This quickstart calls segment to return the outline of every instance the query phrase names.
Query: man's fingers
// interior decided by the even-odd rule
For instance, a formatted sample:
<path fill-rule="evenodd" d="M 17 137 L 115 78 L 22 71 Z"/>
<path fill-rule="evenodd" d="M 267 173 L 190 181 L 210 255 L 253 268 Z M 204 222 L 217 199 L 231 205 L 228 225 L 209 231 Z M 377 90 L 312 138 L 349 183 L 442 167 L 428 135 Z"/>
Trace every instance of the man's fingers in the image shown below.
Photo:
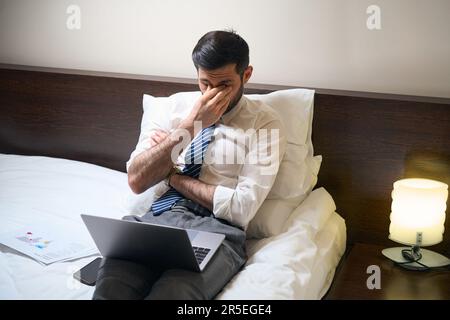
<path fill-rule="evenodd" d="M 156 131 L 152 134 L 155 136 L 160 137 L 165 137 L 169 134 L 165 131 L 161 130 L 154 130 Z"/>
<path fill-rule="evenodd" d="M 230 96 L 231 92 L 232 91 L 230 87 L 227 88 L 219 92 L 211 99 L 209 103 L 210 105 L 214 105 Z"/>
<path fill-rule="evenodd" d="M 209 89 L 210 87 L 209 86 L 207 90 L 203 95 L 203 99 L 205 99 L 205 102 L 212 99 L 214 97 L 221 91 L 224 90 L 225 86 L 221 86 L 217 87 L 214 88 L 210 89 Z"/>
<path fill-rule="evenodd" d="M 162 142 L 168 135 L 169 134 L 165 131 L 161 130 L 156 130 L 151 134 L 150 138 L 150 142 L 151 146 L 153 146 Z"/>
<path fill-rule="evenodd" d="M 231 96 L 226 96 L 224 99 L 217 103 L 216 108 L 216 113 L 219 117 L 223 115 L 227 109 L 231 101 Z"/>
<path fill-rule="evenodd" d="M 154 137 L 156 138 L 160 138 L 164 137 L 165 134 L 164 133 L 156 132 L 155 131 Z"/>
<path fill-rule="evenodd" d="M 154 137 L 150 137 L 150 146 L 152 147 L 157 144 L 157 143 L 155 139 L 152 138 Z"/>

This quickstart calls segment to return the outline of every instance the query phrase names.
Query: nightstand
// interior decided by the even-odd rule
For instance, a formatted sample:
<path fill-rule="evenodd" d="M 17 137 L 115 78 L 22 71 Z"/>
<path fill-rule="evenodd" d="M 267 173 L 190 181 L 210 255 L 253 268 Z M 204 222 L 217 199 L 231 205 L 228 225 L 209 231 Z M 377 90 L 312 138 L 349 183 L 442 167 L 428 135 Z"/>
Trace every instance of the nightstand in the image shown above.
<path fill-rule="evenodd" d="M 356 243 L 343 258 L 343 260 L 338 268 L 332 285 L 324 299 L 399 299 L 450 299 L 450 269 L 422 271 L 414 271 L 406 270 L 384 257 L 381 252 L 385 247 L 376 245 Z M 370 266 L 379 266 L 379 271 L 380 289 L 375 288 L 369 289 L 367 283 L 368 278 L 375 276 L 374 267 L 368 268 Z M 369 281 L 370 285 L 376 282 Z"/>

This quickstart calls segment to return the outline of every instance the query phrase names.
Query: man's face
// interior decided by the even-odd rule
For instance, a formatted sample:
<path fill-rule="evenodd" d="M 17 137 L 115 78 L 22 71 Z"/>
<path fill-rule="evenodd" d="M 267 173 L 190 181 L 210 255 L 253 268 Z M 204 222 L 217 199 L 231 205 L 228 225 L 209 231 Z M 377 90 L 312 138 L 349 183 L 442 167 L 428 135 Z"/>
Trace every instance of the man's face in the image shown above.
<path fill-rule="evenodd" d="M 229 64 L 218 69 L 210 70 L 205 70 L 200 67 L 198 70 L 198 77 L 199 87 L 203 95 L 206 90 L 221 86 L 228 87 L 232 88 L 231 94 L 232 98 L 226 112 L 232 109 L 239 101 L 243 93 L 244 85 L 248 80 L 251 74 L 251 67 L 248 67 L 244 72 L 243 78 L 236 71 L 236 64 Z"/>

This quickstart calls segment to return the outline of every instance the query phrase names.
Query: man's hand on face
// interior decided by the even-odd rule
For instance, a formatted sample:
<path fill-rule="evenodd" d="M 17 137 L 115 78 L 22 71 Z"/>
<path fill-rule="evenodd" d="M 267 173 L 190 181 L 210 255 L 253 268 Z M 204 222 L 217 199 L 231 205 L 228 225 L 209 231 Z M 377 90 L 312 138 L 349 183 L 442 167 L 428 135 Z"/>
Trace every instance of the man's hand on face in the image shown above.
<path fill-rule="evenodd" d="M 232 97 L 231 98 L 232 87 L 220 86 L 219 87 L 213 88 L 208 87 L 208 88 L 200 98 L 199 98 L 190 114 L 186 120 L 187 122 L 201 121 L 202 125 L 202 129 L 208 127 L 216 123 L 227 109 Z"/>

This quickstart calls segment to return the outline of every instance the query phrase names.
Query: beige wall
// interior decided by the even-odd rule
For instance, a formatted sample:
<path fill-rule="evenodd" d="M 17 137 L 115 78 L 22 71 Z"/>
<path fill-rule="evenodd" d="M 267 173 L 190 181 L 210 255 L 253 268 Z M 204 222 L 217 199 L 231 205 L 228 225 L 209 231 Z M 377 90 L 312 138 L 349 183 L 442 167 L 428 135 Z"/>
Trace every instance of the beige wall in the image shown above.
<path fill-rule="evenodd" d="M 226 1 L 198 0 L 0 0 L 0 62 L 30 65 L 192 78 L 196 75 L 190 57 L 193 46 L 202 34 L 212 29 L 235 28 L 248 42 L 251 49 L 251 62 L 255 68 L 252 82 L 338 89 L 418 95 L 450 97 L 450 0 L 270 0 L 230 0 Z M 81 9 L 81 30 L 66 29 L 66 10 L 69 4 L 77 4 Z M 375 4 L 381 8 L 381 30 L 371 31 L 366 28 L 367 6 Z"/>

